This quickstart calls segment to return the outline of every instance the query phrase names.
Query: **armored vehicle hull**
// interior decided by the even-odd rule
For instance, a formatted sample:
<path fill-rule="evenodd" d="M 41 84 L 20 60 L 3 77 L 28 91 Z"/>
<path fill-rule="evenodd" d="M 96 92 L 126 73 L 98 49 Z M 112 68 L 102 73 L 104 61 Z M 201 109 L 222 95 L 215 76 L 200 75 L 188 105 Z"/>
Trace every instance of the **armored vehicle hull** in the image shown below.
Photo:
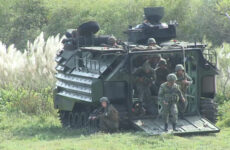
<path fill-rule="evenodd" d="M 56 87 L 54 91 L 54 107 L 59 110 L 60 119 L 63 126 L 67 126 L 75 128 L 84 128 L 88 126 L 95 128 L 99 122 L 88 120 L 90 113 L 100 105 L 99 102 L 100 97 L 106 96 L 119 112 L 120 118 L 120 128 L 126 128 L 132 126 L 145 131 L 149 134 L 154 135 L 163 133 L 163 123 L 161 117 L 161 104 L 157 101 L 158 93 L 153 89 L 151 94 L 152 104 L 156 110 L 152 113 L 147 112 L 143 115 L 135 114 L 133 111 L 134 104 L 139 100 L 133 73 L 138 67 L 142 66 L 146 59 L 151 60 L 153 69 L 157 69 L 157 62 L 159 56 L 167 61 L 167 66 L 170 72 L 174 72 L 176 64 L 183 64 L 186 69 L 186 73 L 190 75 L 194 81 L 187 91 L 185 96 L 188 101 L 188 106 L 183 119 L 179 119 L 178 127 L 178 131 L 172 133 L 181 134 L 209 132 L 219 132 L 220 130 L 214 125 L 217 117 L 217 106 L 214 100 L 216 91 L 215 82 L 215 77 L 218 73 L 216 66 L 216 60 L 215 53 L 206 50 L 205 45 L 194 43 L 176 42 L 178 41 L 163 42 L 174 37 L 175 29 L 173 25 L 171 26 L 173 32 L 167 32 L 171 29 L 161 29 L 154 26 L 147 30 L 152 30 L 143 38 L 138 37 L 135 33 L 136 29 L 131 29 L 128 31 L 129 39 L 138 39 L 122 43 L 124 46 L 114 47 L 105 45 L 109 36 L 103 36 L 97 37 L 92 34 L 99 30 L 99 26 L 95 23 L 90 22 L 94 29 L 92 29 L 93 33 L 81 31 L 81 34 L 76 34 L 77 30 L 69 34 L 78 36 L 69 36 L 64 42 L 64 49 L 58 53 L 56 59 L 57 65 L 56 69 L 57 71 L 56 76 L 57 80 Z M 152 49 L 145 46 L 141 49 L 139 44 L 145 44 L 148 37 L 156 37 L 157 42 L 162 47 L 157 50 Z M 158 13 L 152 13 L 159 16 L 157 22 L 159 25 L 159 20 L 162 16 L 158 14 L 163 10 L 160 8 Z M 143 34 L 145 34 L 145 29 L 138 29 Z M 146 9 L 147 13 L 151 17 L 150 9 Z M 163 31 L 165 34 L 161 36 Z M 156 30 L 162 30 L 159 32 Z M 161 33 L 156 35 L 155 33 Z"/>

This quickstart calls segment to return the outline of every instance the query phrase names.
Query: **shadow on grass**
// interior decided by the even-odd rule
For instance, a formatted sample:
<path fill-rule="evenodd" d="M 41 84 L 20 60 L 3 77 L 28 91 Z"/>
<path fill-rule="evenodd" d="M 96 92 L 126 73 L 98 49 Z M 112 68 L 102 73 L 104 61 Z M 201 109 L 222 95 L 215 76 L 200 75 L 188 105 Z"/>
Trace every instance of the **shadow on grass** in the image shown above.
<path fill-rule="evenodd" d="M 47 140 L 51 140 L 69 138 L 73 138 L 83 136 L 87 136 L 94 132 L 94 130 L 88 128 L 80 129 L 63 128 L 61 125 L 59 120 L 57 116 L 50 115 L 32 116 L 21 114 L 5 114 L 1 116 L 0 121 L 0 132 L 5 135 L 12 135 L 8 137 L 10 138 L 23 139 L 30 139 Z"/>
<path fill-rule="evenodd" d="M 15 129 L 12 132 L 15 138 L 16 137 L 21 139 L 25 139 L 34 138 L 40 140 L 52 140 L 59 139 L 74 138 L 78 138 L 83 136 L 85 137 L 98 133 L 98 130 L 87 128 L 80 129 L 64 128 L 60 126 L 55 126 L 55 125 L 47 127 L 46 126 L 42 127 L 43 126 L 38 126 L 30 125 L 32 126 L 28 126 Z M 169 139 L 173 138 L 173 135 L 172 134 L 160 135 L 151 136 L 146 133 L 142 131 L 136 131 L 132 129 L 133 130 L 122 130 L 117 133 L 119 133 L 126 134 L 127 133 L 131 135 L 146 137 L 163 138 Z M 176 135 L 180 137 L 189 138 L 195 136 L 216 136 L 216 134 L 212 133 L 207 133 L 205 134 L 198 134 L 180 135 Z"/>
<path fill-rule="evenodd" d="M 25 126 L 21 125 L 16 128 L 15 128 L 10 131 L 13 135 L 15 137 L 19 139 L 29 139 L 34 138 L 40 140 L 50 140 L 61 139 L 74 138 L 85 137 L 90 136 L 97 133 L 101 133 L 98 129 L 86 127 L 81 129 L 75 129 L 68 127 L 63 127 L 59 124 L 46 122 L 41 123 L 40 121 L 34 121 L 34 122 L 24 125 Z M 132 128 L 131 128 L 127 130 L 121 130 L 117 133 L 125 133 L 136 134 L 135 130 Z M 143 133 L 138 133 L 140 134 L 144 136 L 146 135 Z"/>
<path fill-rule="evenodd" d="M 77 138 L 83 136 L 88 136 L 92 134 L 97 133 L 91 129 L 91 131 L 89 128 L 79 129 L 64 128 L 60 126 L 38 127 L 40 126 L 25 126 L 27 127 L 23 127 L 15 129 L 12 132 L 15 138 L 16 137 L 21 139 L 36 138 L 34 139 L 45 140 L 51 140 L 60 139 L 73 138 Z"/>
<path fill-rule="evenodd" d="M 219 133 L 188 133 L 189 134 L 185 134 L 179 135 L 181 134 L 175 135 L 175 136 L 187 138 L 198 136 L 204 136 L 215 137 L 217 136 L 215 135 Z"/>

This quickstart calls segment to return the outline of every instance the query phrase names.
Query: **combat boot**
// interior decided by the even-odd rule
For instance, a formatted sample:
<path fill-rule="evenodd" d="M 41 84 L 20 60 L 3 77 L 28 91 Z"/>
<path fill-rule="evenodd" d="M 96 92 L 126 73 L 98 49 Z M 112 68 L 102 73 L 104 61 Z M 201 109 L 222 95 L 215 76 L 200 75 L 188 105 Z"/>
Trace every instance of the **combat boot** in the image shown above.
<path fill-rule="evenodd" d="M 176 127 L 176 123 L 173 123 L 173 131 L 178 131 L 178 129 Z"/>
<path fill-rule="evenodd" d="M 168 125 L 169 124 L 165 123 L 164 129 L 167 133 L 168 129 Z"/>

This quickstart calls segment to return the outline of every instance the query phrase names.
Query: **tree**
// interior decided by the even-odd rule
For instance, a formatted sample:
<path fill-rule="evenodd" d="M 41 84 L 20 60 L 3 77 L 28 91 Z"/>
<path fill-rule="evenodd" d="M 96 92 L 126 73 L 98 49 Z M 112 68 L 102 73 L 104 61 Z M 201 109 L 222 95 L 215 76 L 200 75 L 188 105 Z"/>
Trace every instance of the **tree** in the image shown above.
<path fill-rule="evenodd" d="M 41 32 L 43 27 L 47 25 L 47 14 L 48 12 L 46 8 L 45 8 L 40 0 L 19 0 L 17 1 L 16 1 L 12 8 L 13 8 L 14 12 L 12 15 L 10 25 L 9 31 L 7 31 L 9 35 L 7 43 L 9 44 L 14 43 L 19 49 L 25 48 L 27 41 L 28 40 L 32 40 L 36 38 Z"/>

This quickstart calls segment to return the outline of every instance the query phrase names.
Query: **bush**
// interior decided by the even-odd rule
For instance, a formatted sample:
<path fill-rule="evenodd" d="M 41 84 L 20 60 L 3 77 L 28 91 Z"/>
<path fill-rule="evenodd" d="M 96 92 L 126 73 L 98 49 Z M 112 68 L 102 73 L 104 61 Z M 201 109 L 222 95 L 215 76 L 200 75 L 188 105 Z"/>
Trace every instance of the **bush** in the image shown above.
<path fill-rule="evenodd" d="M 43 114 L 55 114 L 56 111 L 54 110 L 53 105 L 53 101 L 52 88 L 48 87 L 48 88 L 41 89 L 40 91 L 29 90 L 22 87 L 20 88 L 16 88 L 12 86 L 9 86 L 4 89 L 0 89 L 0 94 L 1 98 L 0 105 L 0 111 L 11 113 L 13 112 L 30 114 L 34 115 Z"/>
<path fill-rule="evenodd" d="M 23 52 L 19 51 L 12 45 L 7 48 L 4 44 L 0 42 L 0 72 L 1 70 L 0 79 L 0 99 L 0 111 L 9 112 L 20 112 L 28 114 L 37 114 L 50 113 L 54 115 L 55 111 L 53 107 L 52 88 L 54 87 L 55 80 L 54 76 L 56 63 L 55 62 L 55 58 L 57 51 L 62 48 L 61 40 L 59 36 L 53 37 L 49 37 L 45 42 L 43 32 L 36 39 L 33 43 L 28 42 L 27 49 Z"/>
<path fill-rule="evenodd" d="M 217 124 L 219 127 L 230 127 L 230 100 L 226 101 L 225 100 L 224 104 L 220 105 L 219 108 L 219 115 L 218 120 L 219 120 Z"/>
<path fill-rule="evenodd" d="M 215 98 L 215 100 L 218 104 L 219 105 L 223 105 L 226 101 L 227 100 L 225 96 L 221 93 L 218 93 Z"/>
<path fill-rule="evenodd" d="M 57 51 L 61 49 L 62 46 L 60 36 L 53 37 L 49 37 L 45 42 L 43 32 L 36 39 L 33 43 L 28 42 L 27 49 L 23 52 L 21 52 L 12 45 L 7 48 L 4 44 L 0 42 L 0 73 L 1 71 L 0 78 L 0 86 L 3 87 L 10 85 L 16 88 L 22 87 L 28 89 L 39 90 L 50 86 L 53 87 L 55 79 L 54 76 L 56 63 L 55 62 L 55 58 Z"/>

